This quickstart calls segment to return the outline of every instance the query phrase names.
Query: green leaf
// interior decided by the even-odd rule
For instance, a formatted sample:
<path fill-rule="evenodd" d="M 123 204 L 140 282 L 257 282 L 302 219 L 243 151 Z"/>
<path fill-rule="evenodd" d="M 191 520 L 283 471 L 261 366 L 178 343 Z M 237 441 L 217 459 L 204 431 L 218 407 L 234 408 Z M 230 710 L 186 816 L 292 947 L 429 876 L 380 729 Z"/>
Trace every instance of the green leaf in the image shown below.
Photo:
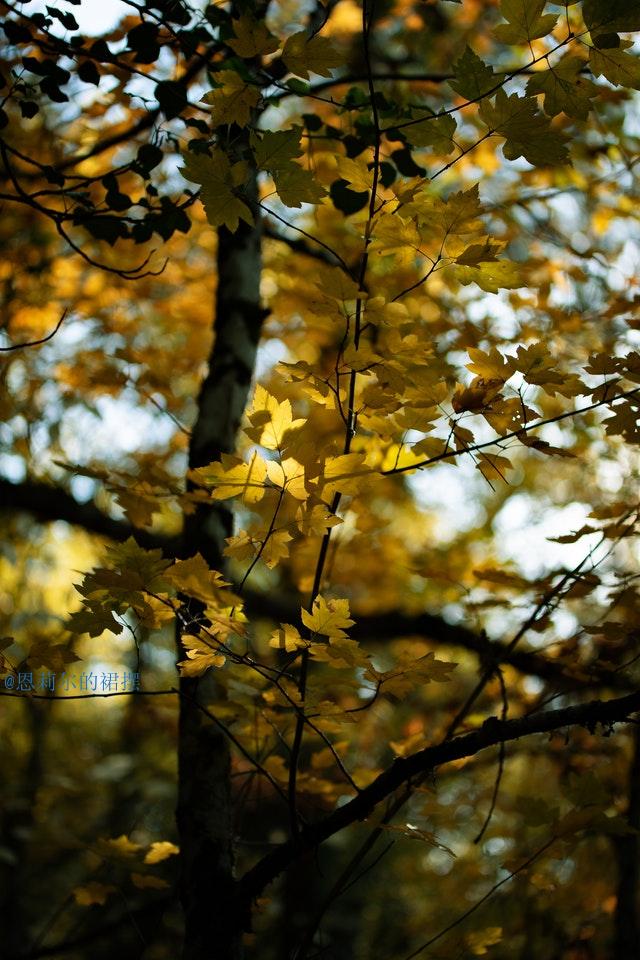
<path fill-rule="evenodd" d="M 310 38 L 307 31 L 302 31 L 290 36 L 287 40 L 283 49 L 282 58 L 289 71 L 307 80 L 311 72 L 324 77 L 330 77 L 333 69 L 341 65 L 343 61 L 342 57 L 327 38 L 316 35 Z"/>
<path fill-rule="evenodd" d="M 526 90 L 527 95 L 544 94 L 544 111 L 552 117 L 563 111 L 567 116 L 586 120 L 591 106 L 589 100 L 597 95 L 598 87 L 579 73 L 584 68 L 584 61 L 576 57 L 566 56 L 553 68 L 536 73 L 528 82 Z"/>
<path fill-rule="evenodd" d="M 456 76 L 454 80 L 449 81 L 449 84 L 456 93 L 468 100 L 476 100 L 484 95 L 496 85 L 496 78 L 492 68 L 484 63 L 478 55 L 467 46 L 464 53 L 455 63 L 453 67 Z"/>
<path fill-rule="evenodd" d="M 603 76 L 610 82 L 617 85 L 640 90 L 640 57 L 627 53 L 622 45 L 617 48 L 591 49 L 590 56 L 590 65 L 594 76 Z"/>
<path fill-rule="evenodd" d="M 569 162 L 569 158 L 564 135 L 551 129 L 549 119 L 538 111 L 536 98 L 529 97 L 519 97 L 516 93 L 508 96 L 500 89 L 493 102 L 484 100 L 479 109 L 479 114 L 491 133 L 497 133 L 504 137 L 503 154 L 508 159 L 514 160 L 521 156 L 534 166 L 545 166 L 562 164 Z"/>
<path fill-rule="evenodd" d="M 259 90 L 254 86 L 250 86 L 236 71 L 228 70 L 217 73 L 215 77 L 218 86 L 204 95 L 201 101 L 212 106 L 211 117 L 211 122 L 213 126 L 235 123 L 243 128 L 249 121 L 252 109 L 257 106 L 260 99 Z"/>
<path fill-rule="evenodd" d="M 277 191 L 281 201 L 285 206 L 299 208 L 305 203 L 317 203 L 326 195 L 326 191 L 315 179 L 311 171 L 305 169 L 295 163 L 291 163 L 284 169 L 274 170 L 272 174 Z"/>
<path fill-rule="evenodd" d="M 260 136 L 252 131 L 250 141 L 258 168 L 266 170 L 271 174 L 281 201 L 287 206 L 299 208 L 304 202 L 317 203 L 327 193 L 315 179 L 312 173 L 297 164 L 294 160 L 302 153 L 300 143 L 302 128 L 297 125 L 287 130 L 279 131 L 265 131 Z"/>
<path fill-rule="evenodd" d="M 274 52 L 279 46 L 277 39 L 272 35 L 262 20 L 253 20 L 249 15 L 243 15 L 238 19 L 232 21 L 235 37 L 227 41 L 228 46 L 239 56 L 245 59 L 249 59 L 262 55 Z"/>
<path fill-rule="evenodd" d="M 302 153 L 300 144 L 302 127 L 294 126 L 287 130 L 271 131 L 265 131 L 260 136 L 252 131 L 250 141 L 257 167 L 271 172 L 283 169 Z"/>
<path fill-rule="evenodd" d="M 555 14 L 542 15 L 546 0 L 502 0 L 500 9 L 502 15 L 509 23 L 497 25 L 493 33 L 499 41 L 509 44 L 528 44 L 531 40 L 546 36 L 554 28 L 557 18 Z"/>
<path fill-rule="evenodd" d="M 422 122 L 411 126 L 406 129 L 406 134 L 408 139 L 414 147 L 432 147 L 439 152 L 445 154 L 451 153 L 455 146 L 453 139 L 456 129 L 456 121 L 451 115 L 437 117 L 429 116 Z"/>
<path fill-rule="evenodd" d="M 180 168 L 185 179 L 200 184 L 201 188 L 200 195 L 209 222 L 213 227 L 225 226 L 232 232 L 237 231 L 240 218 L 250 225 L 254 223 L 253 215 L 248 207 L 234 192 L 235 186 L 233 176 L 233 169 L 226 155 L 217 151 L 213 156 L 189 153 L 183 154 L 184 166 Z"/>
<path fill-rule="evenodd" d="M 596 36 L 622 32 L 624 33 L 640 30 L 640 5 L 632 0 L 585 0 L 582 9 L 583 18 L 593 40 Z"/>

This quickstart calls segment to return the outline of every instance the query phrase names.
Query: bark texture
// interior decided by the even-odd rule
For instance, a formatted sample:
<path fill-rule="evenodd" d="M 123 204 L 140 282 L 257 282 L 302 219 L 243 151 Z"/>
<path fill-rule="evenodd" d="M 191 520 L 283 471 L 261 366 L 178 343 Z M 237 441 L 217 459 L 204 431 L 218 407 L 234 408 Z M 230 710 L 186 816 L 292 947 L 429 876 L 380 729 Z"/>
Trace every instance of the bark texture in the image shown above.
<path fill-rule="evenodd" d="M 640 733 L 636 727 L 633 734 L 633 753 L 629 773 L 627 819 L 630 827 L 636 832 L 616 838 L 615 843 L 618 871 L 617 898 L 615 917 L 615 943 L 613 955 L 617 960 L 637 960 L 640 946 L 640 921 L 638 916 L 640 888 L 640 802 Z"/>
<path fill-rule="evenodd" d="M 185 919 L 184 960 L 238 960 L 242 955 L 242 931 L 247 921 L 236 909 L 229 746 L 227 740 L 198 707 L 220 696 L 213 671 L 199 679 L 182 678 L 180 685 L 178 828 L 181 850 L 180 895 Z M 260 307 L 259 286 L 261 266 L 260 227 L 242 224 L 234 235 L 220 228 L 218 242 L 214 340 L 207 375 L 200 390 L 197 419 L 192 434 L 189 462 L 191 469 L 208 464 L 225 452 L 232 452 L 250 387 L 264 311 Z M 185 520 L 184 553 L 189 557 L 200 551 L 212 568 L 221 569 L 224 538 L 231 533 L 231 513 L 221 505 L 214 508 L 203 506 Z"/>

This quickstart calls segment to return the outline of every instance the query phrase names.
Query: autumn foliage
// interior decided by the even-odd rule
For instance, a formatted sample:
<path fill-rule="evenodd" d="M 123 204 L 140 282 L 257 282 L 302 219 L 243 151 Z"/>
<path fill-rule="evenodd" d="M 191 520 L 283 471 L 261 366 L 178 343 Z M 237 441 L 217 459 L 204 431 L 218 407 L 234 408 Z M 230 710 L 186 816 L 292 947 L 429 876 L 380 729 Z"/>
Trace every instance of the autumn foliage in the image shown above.
<path fill-rule="evenodd" d="M 638 104 L 640 11 L 628 0 L 354 0 L 206 2 L 117 0 L 110 27 L 95 27 L 91 0 L 66 0 L 54 6 L 4 2 L 0 148 L 3 324 L 0 600 L 0 727 L 6 786 L 0 813 L 0 918 L 9 960 L 44 957 L 250 960 L 399 960 L 488 956 L 501 960 L 632 960 L 639 940 L 640 839 L 638 448 L 640 429 Z"/>

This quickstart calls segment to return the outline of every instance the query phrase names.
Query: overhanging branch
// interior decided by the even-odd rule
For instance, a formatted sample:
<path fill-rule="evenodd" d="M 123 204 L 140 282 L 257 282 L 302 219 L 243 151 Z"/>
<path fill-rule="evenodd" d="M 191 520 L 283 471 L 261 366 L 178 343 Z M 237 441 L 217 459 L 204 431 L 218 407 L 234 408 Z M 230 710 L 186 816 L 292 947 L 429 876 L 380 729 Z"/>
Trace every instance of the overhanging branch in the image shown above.
<path fill-rule="evenodd" d="M 590 670 L 590 679 L 572 677 L 561 662 L 552 660 L 532 651 L 507 651 L 506 645 L 487 639 L 462 624 L 452 624 L 436 614 L 424 613 L 413 615 L 394 610 L 384 613 L 359 616 L 349 635 L 364 642 L 390 640 L 395 638 L 417 636 L 439 645 L 468 650 L 497 664 L 506 663 L 522 674 L 537 677 L 562 689 L 570 689 L 607 686 L 614 690 L 629 690 L 629 684 L 623 675 L 600 667 Z M 162 549 L 167 557 L 183 557 L 184 549 L 181 536 L 172 537 L 133 527 L 126 521 L 112 518 L 90 501 L 81 503 L 64 490 L 42 482 L 30 481 L 15 484 L 0 477 L 0 509 L 27 512 L 41 522 L 63 521 L 80 527 L 89 532 L 121 543 L 131 536 L 145 549 Z M 274 593 L 267 594 L 245 590 L 245 609 L 250 617 L 264 617 L 280 622 L 294 622 L 300 611 L 300 598 Z"/>
<path fill-rule="evenodd" d="M 390 797 L 397 789 L 415 777 L 421 777 L 443 765 L 458 760 L 475 756 L 487 748 L 536 734 L 553 732 L 571 726 L 583 726 L 593 731 L 599 723 L 609 730 L 614 723 L 626 721 L 634 713 L 640 711 L 640 690 L 626 696 L 606 701 L 594 700 L 578 705 L 541 712 L 513 720 L 501 721 L 494 717 L 490 718 L 476 731 L 427 748 L 405 758 L 398 758 L 368 786 L 352 799 L 319 822 L 302 828 L 296 839 L 287 841 L 267 855 L 245 874 L 239 883 L 239 894 L 246 907 L 275 879 L 295 861 L 317 848 L 326 840 L 352 825 L 369 817 L 378 804 Z"/>

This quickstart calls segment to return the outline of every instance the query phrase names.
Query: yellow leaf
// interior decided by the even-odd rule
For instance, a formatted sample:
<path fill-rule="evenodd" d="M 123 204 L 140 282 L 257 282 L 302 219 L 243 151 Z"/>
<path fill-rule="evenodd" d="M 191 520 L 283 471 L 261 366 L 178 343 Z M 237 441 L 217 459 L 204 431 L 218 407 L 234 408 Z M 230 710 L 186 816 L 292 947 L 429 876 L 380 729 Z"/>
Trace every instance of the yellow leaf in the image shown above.
<path fill-rule="evenodd" d="M 406 305 L 398 302 L 386 302 L 383 297 L 378 296 L 370 299 L 366 302 L 365 311 L 365 317 L 367 322 L 389 326 L 397 326 L 410 320 Z"/>
<path fill-rule="evenodd" d="M 277 488 L 284 489 L 296 499 L 303 501 L 310 497 L 305 485 L 305 473 L 304 468 L 296 459 L 288 458 L 281 462 L 273 461 L 267 462 L 267 474 L 269 479 Z"/>
<path fill-rule="evenodd" d="M 307 647 L 309 643 L 301 637 L 297 628 L 289 624 L 282 624 L 281 627 L 273 632 L 269 641 L 269 645 L 274 648 L 284 650 L 288 652 Z"/>
<path fill-rule="evenodd" d="M 210 602 L 220 597 L 220 589 L 230 585 L 218 571 L 211 570 L 200 553 L 186 560 L 178 560 L 166 573 L 165 578 L 179 591 L 204 602 Z"/>
<path fill-rule="evenodd" d="M 353 667 L 363 667 L 367 665 L 369 660 L 368 655 L 361 650 L 358 641 L 347 637 L 340 637 L 332 635 L 329 644 L 321 643 L 312 644 L 310 652 L 313 659 L 328 663 L 332 668 L 339 669 Z"/>
<path fill-rule="evenodd" d="M 96 845 L 99 852 L 107 858 L 119 857 L 120 858 L 127 858 L 131 857 L 141 849 L 141 845 L 130 840 L 127 836 L 123 834 L 117 838 L 104 839 L 100 839 Z"/>
<path fill-rule="evenodd" d="M 372 473 L 371 468 L 365 465 L 365 454 L 358 452 L 328 458 L 325 462 L 320 480 L 322 487 L 322 496 L 330 498 L 337 492 L 351 494 L 358 492 L 363 480 Z"/>
<path fill-rule="evenodd" d="M 224 550 L 224 555 L 241 561 L 254 557 L 256 550 L 254 540 L 251 538 L 246 530 L 242 530 L 235 536 L 226 538 L 226 546 Z"/>
<path fill-rule="evenodd" d="M 355 191 L 363 191 L 370 190 L 372 186 L 372 170 L 369 170 L 367 162 L 364 158 L 354 159 L 346 157 L 339 157 L 337 160 L 337 166 L 340 177 L 348 182 Z"/>
<path fill-rule="evenodd" d="M 280 402 L 258 383 L 255 391 L 252 408 L 248 418 L 253 426 L 244 432 L 255 442 L 268 449 L 282 451 L 286 445 L 287 433 L 304 425 L 305 419 L 293 420 L 291 404 L 288 399 Z"/>
<path fill-rule="evenodd" d="M 495 381 L 506 382 L 516 370 L 516 366 L 512 358 L 506 358 L 493 346 L 488 353 L 476 348 L 469 348 L 468 353 L 472 363 L 466 365 L 470 371 L 487 381 Z"/>
<path fill-rule="evenodd" d="M 285 530 L 280 530 L 272 533 L 267 540 L 261 554 L 261 558 L 270 568 L 274 568 L 281 560 L 289 556 L 289 548 L 288 544 L 292 539 L 291 534 Z"/>
<path fill-rule="evenodd" d="M 476 467 L 489 482 L 493 480 L 499 479 L 506 482 L 506 474 L 512 467 L 511 461 L 507 458 L 494 454 L 488 454 L 480 453 Z"/>
<path fill-rule="evenodd" d="M 144 863 L 149 864 L 155 864 L 164 860 L 171 856 L 179 854 L 179 847 L 172 843 L 167 841 L 157 841 L 152 843 L 144 859 Z"/>
<path fill-rule="evenodd" d="M 346 638 L 345 630 L 354 624 L 349 615 L 349 603 L 347 599 L 331 599 L 327 601 L 319 594 L 313 601 L 312 613 L 303 609 L 301 612 L 302 622 L 311 632 L 327 636 L 331 638 Z"/>
<path fill-rule="evenodd" d="M 168 887 L 169 885 L 167 881 L 159 877 L 148 874 L 142 874 L 133 872 L 131 876 L 132 883 L 139 889 L 163 889 Z"/>
<path fill-rule="evenodd" d="M 488 948 L 498 943 L 502 940 L 503 936 L 501 927 L 489 927 L 480 931 L 468 934 L 465 939 L 471 951 L 474 956 L 482 956 L 488 954 Z"/>
<path fill-rule="evenodd" d="M 326 505 L 321 503 L 317 503 L 310 507 L 302 505 L 298 508 L 296 515 L 296 522 L 301 532 L 306 536 L 315 535 L 322 536 L 330 528 L 343 522 L 342 519 L 330 513 Z"/>
<path fill-rule="evenodd" d="M 187 634 L 182 634 L 182 643 L 185 648 L 187 659 L 179 662 L 178 667 L 181 676 L 190 677 L 202 676 L 210 667 L 218 668 L 222 667 L 226 661 L 226 657 L 215 648 L 211 640 L 207 641 Z"/>
<path fill-rule="evenodd" d="M 107 885 L 92 881 L 84 885 L 73 888 L 73 895 L 77 904 L 82 906 L 101 905 L 105 903 L 110 893 L 114 892 L 117 888 L 112 885 Z"/>
<path fill-rule="evenodd" d="M 255 452 L 249 463 L 241 462 L 226 470 L 222 462 L 214 462 L 208 466 L 190 471 L 190 477 L 197 483 L 206 487 L 213 487 L 212 498 L 223 500 L 239 496 L 244 504 L 249 505 L 260 501 L 264 496 L 267 473 L 266 462 Z"/>
<path fill-rule="evenodd" d="M 504 260 L 489 262 L 490 258 L 486 257 L 484 262 L 480 262 L 473 266 L 461 265 L 456 265 L 452 268 L 458 281 L 464 285 L 474 282 L 487 292 L 496 293 L 501 289 L 514 289 L 524 285 L 518 264 L 512 261 Z"/>

